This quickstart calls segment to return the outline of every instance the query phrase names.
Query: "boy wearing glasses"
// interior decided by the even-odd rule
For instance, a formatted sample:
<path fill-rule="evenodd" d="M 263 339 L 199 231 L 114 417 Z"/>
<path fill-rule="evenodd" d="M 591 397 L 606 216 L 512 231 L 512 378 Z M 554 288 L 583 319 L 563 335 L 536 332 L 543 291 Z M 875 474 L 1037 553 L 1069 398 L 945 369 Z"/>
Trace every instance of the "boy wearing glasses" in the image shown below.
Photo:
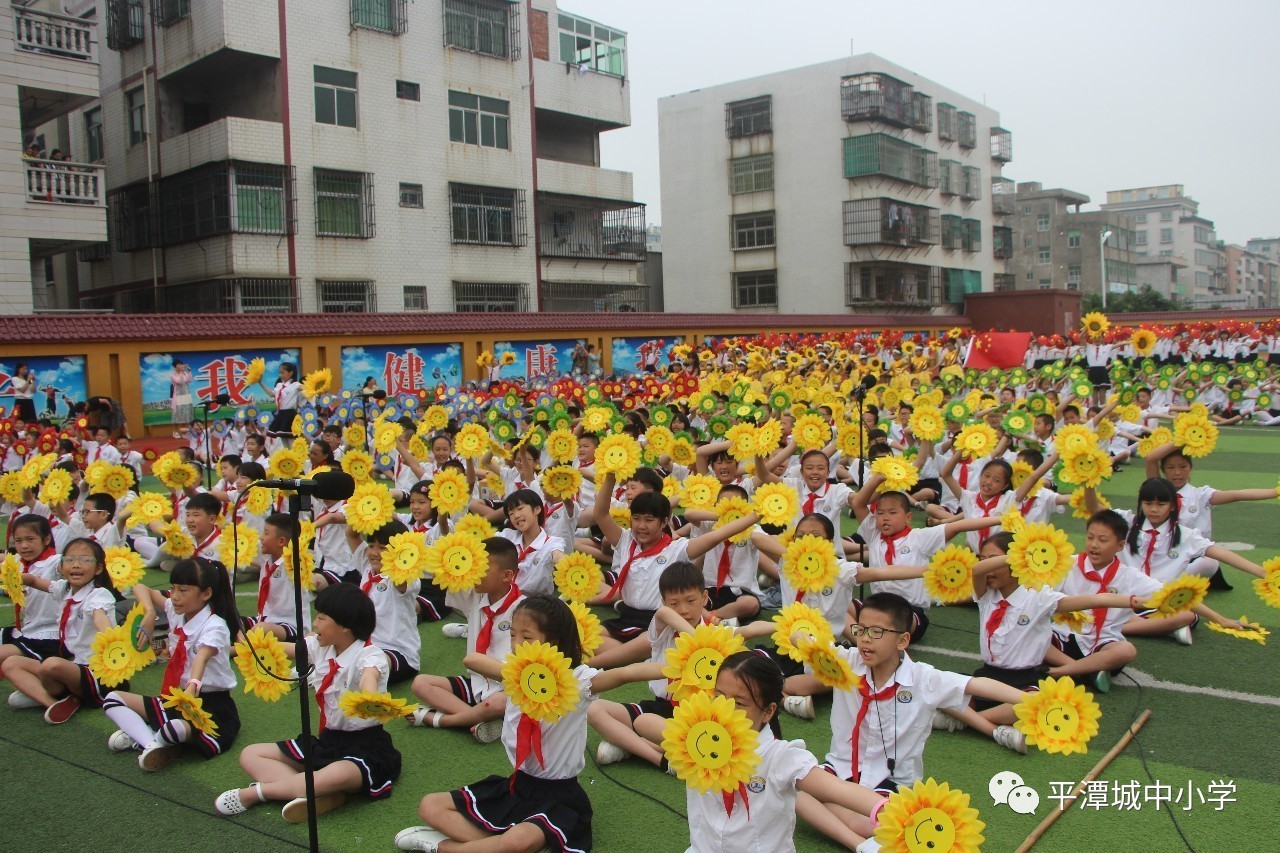
<path fill-rule="evenodd" d="M 831 718 L 832 740 L 823 765 L 836 776 L 889 795 L 923 778 L 923 754 L 936 708 L 964 709 L 970 695 L 1014 705 L 1023 697 L 1022 691 L 994 680 L 948 672 L 911 659 L 906 653 L 915 617 L 910 603 L 894 593 L 877 593 L 852 606 L 857 615 L 846 634 L 855 647 L 837 649 L 861 679 L 860 687 L 834 691 Z M 837 805 L 825 804 L 801 794 L 797 801 L 797 813 L 826 834 L 853 850 L 861 841 L 852 828 L 858 815 Z M 1001 726 L 992 737 L 1003 746 L 1025 754 L 1025 738 L 1010 726 Z"/>
<path fill-rule="evenodd" d="M 114 521 L 116 509 L 116 501 L 107 493 L 91 493 L 86 497 L 83 508 L 76 514 L 72 514 L 68 523 L 71 533 L 71 538 L 85 537 L 97 542 L 103 549 L 122 544 L 124 538 Z"/>

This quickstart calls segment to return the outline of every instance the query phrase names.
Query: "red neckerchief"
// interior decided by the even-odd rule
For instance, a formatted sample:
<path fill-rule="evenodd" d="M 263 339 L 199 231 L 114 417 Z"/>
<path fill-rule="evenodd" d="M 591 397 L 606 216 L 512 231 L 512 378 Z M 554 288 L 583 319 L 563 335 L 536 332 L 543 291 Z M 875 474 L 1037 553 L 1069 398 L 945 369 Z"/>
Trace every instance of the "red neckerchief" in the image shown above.
<path fill-rule="evenodd" d="M 319 711 L 319 731 L 323 732 L 327 725 L 327 717 L 325 705 L 325 693 L 330 689 L 336 676 L 341 669 L 335 656 L 329 662 L 329 668 L 317 690 L 315 696 Z"/>
<path fill-rule="evenodd" d="M 967 461 L 961 456 L 960 466 L 960 470 L 958 478 L 958 482 L 962 489 L 966 489 L 969 481 L 969 466 Z"/>
<path fill-rule="evenodd" d="M 896 533 L 887 535 L 882 533 L 881 538 L 885 545 L 885 561 L 884 566 L 893 565 L 896 558 L 896 542 L 906 537 L 911 532 L 912 528 L 908 525 Z"/>
<path fill-rule="evenodd" d="M 723 588 L 731 570 L 732 553 L 733 543 L 727 540 L 722 543 L 723 548 L 719 557 L 717 565 L 717 578 L 715 586 L 717 590 Z"/>
<path fill-rule="evenodd" d="M 529 556 L 537 551 L 537 541 L 543 537 L 543 531 L 540 529 L 538 534 L 534 539 L 532 544 L 525 546 L 523 544 L 517 545 L 517 565 L 522 564 Z"/>
<path fill-rule="evenodd" d="M 1030 497 L 1020 506 L 1020 513 L 1025 517 L 1033 506 L 1035 502 L 1035 497 Z"/>
<path fill-rule="evenodd" d="M 199 556 L 201 551 L 205 548 L 221 534 L 221 528 L 216 525 L 215 526 L 212 533 L 202 542 L 196 546 L 195 551 L 196 556 Z"/>
<path fill-rule="evenodd" d="M 811 491 L 807 494 L 802 510 L 802 514 L 807 515 L 813 513 L 815 505 L 817 500 L 825 496 L 829 490 L 830 484 L 824 482 L 821 492 Z"/>
<path fill-rule="evenodd" d="M 491 644 L 492 632 L 496 618 L 502 615 L 511 607 L 521 594 L 517 585 L 513 583 L 507 595 L 501 600 L 496 608 L 486 605 L 481 607 L 481 611 L 486 618 L 476 639 L 476 653 L 486 654 Z"/>
<path fill-rule="evenodd" d="M 610 590 L 607 598 L 613 597 L 622 588 L 634 562 L 638 559 L 643 559 L 658 554 L 671 544 L 672 539 L 669 533 L 664 532 L 656 543 L 643 551 L 637 552 L 640 543 L 633 539 L 630 546 L 629 556 L 619 573 L 617 580 Z"/>
<path fill-rule="evenodd" d="M 982 518 L 989 518 L 991 512 L 999 503 L 1002 495 L 998 495 L 992 498 L 988 501 L 984 501 L 980 494 L 975 493 L 975 505 L 982 513 Z M 979 541 L 979 548 L 983 545 L 990 534 L 991 528 L 984 528 L 978 531 Z"/>
<path fill-rule="evenodd" d="M 171 654 L 170 660 L 166 665 L 163 675 L 161 689 L 161 695 L 178 686 L 185 667 L 188 655 L 185 631 L 181 628 L 177 628 L 172 632 L 178 639 L 178 646 Z"/>
<path fill-rule="evenodd" d="M 873 694 L 868 686 L 868 680 L 864 678 L 859 684 L 858 692 L 862 699 L 852 731 L 852 749 L 851 756 L 852 778 L 856 781 L 860 776 L 860 728 L 869 710 L 871 702 L 880 701 L 894 697 L 897 692 L 899 685 L 896 681 Z"/>
<path fill-rule="evenodd" d="M 373 568 L 372 564 L 370 564 L 370 570 L 364 581 L 361 583 L 360 590 L 364 594 L 368 595 L 374 584 L 378 583 L 383 579 L 379 570 Z"/>
<path fill-rule="evenodd" d="M 258 592 L 257 603 L 257 612 L 260 619 L 263 617 L 266 604 L 269 597 L 272 575 L 278 563 L 274 561 L 269 561 L 264 564 Z"/>
<path fill-rule="evenodd" d="M 1011 605 L 1007 598 L 1003 598 L 997 604 L 995 608 L 988 618 L 984 626 L 987 642 L 989 654 L 994 665 L 995 659 L 994 654 L 991 650 L 991 641 L 994 633 L 1002 623 L 1006 613 Z"/>
<path fill-rule="evenodd" d="M 1144 533 L 1149 534 L 1150 538 L 1144 557 L 1143 570 L 1146 575 L 1150 576 L 1151 572 L 1151 560 L 1158 542 L 1159 536 L 1159 528 L 1148 528 L 1140 531 Z"/>
<path fill-rule="evenodd" d="M 1103 594 L 1107 593 L 1109 587 L 1120 567 L 1120 561 L 1117 555 L 1101 574 L 1095 570 L 1084 568 L 1088 559 L 1087 554 L 1080 554 L 1077 559 L 1077 566 L 1083 577 L 1099 585 L 1096 593 Z M 1107 608 L 1094 608 L 1092 612 L 1094 625 L 1094 649 L 1096 647 L 1103 629 L 1107 613 Z"/>

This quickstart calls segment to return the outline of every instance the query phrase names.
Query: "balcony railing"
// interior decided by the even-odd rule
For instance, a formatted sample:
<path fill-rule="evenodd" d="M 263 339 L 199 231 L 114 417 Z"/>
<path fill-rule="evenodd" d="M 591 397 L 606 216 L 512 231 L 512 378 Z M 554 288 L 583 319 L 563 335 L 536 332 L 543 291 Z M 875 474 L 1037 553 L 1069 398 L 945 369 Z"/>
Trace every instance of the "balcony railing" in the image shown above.
<path fill-rule="evenodd" d="M 646 255 L 645 238 L 645 205 L 634 202 L 584 198 L 540 193 L 538 197 L 539 253 L 546 257 L 593 258 L 609 260 L 644 260 Z"/>
<path fill-rule="evenodd" d="M 59 56 L 80 61 L 94 61 L 93 50 L 95 23 L 74 17 L 13 6 L 15 25 L 15 39 L 17 49 L 35 53 Z"/>
<path fill-rule="evenodd" d="M 24 159 L 28 202 L 103 206 L 105 197 L 104 182 L 104 167 L 100 165 L 36 159 Z"/>
<path fill-rule="evenodd" d="M 889 263 L 847 263 L 846 268 L 846 306 L 853 307 L 874 305 L 889 308 L 904 308 L 923 311 L 939 306 L 942 298 L 941 275 L 939 268 L 920 265 Z"/>

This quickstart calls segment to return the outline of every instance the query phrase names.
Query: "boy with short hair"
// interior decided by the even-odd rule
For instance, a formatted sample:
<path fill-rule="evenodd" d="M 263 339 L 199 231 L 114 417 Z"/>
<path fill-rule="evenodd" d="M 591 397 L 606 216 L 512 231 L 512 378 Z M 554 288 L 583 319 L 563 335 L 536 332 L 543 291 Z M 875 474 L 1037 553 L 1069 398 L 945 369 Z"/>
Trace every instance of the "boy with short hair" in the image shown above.
<path fill-rule="evenodd" d="M 85 500 L 84 507 L 76 514 L 69 516 L 68 523 L 72 538 L 86 537 L 95 541 L 105 549 L 122 543 L 123 538 L 115 522 L 116 500 L 108 493 L 96 492 L 88 495 Z"/>
<path fill-rule="evenodd" d="M 256 611 L 256 617 L 244 617 L 245 630 L 258 624 L 284 642 L 294 642 L 299 636 L 296 614 L 296 602 L 295 589 L 289 567 L 282 563 L 283 550 L 292 540 L 295 522 L 288 513 L 273 513 L 265 518 L 260 547 L 264 559 L 260 572 Z M 303 621 L 302 635 L 310 631 L 310 603 L 304 591 Z"/>
<path fill-rule="evenodd" d="M 518 566 L 518 554 L 515 544 L 507 539 L 495 536 L 484 539 L 489 561 L 489 570 L 473 590 L 447 593 L 446 603 L 467 616 L 467 654 L 484 654 L 500 662 L 511 653 L 511 616 L 516 606 L 524 597 L 514 581 Z M 436 728 L 468 727 L 479 742 L 488 743 L 500 737 L 506 701 L 501 684 L 472 671 L 463 676 L 418 675 L 413 682 L 413 692 L 424 704 L 412 717 L 412 725 Z"/>

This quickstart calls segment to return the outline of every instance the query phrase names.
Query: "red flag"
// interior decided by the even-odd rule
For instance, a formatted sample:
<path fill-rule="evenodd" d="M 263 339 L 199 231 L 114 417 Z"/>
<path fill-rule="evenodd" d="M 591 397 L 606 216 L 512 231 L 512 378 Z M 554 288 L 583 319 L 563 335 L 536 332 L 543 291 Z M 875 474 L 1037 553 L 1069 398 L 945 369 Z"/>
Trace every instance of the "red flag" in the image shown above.
<path fill-rule="evenodd" d="M 992 332 L 988 331 L 975 335 L 972 339 L 965 361 L 965 367 L 983 370 L 991 368 L 1007 369 L 1023 365 L 1032 336 L 1030 332 Z"/>

